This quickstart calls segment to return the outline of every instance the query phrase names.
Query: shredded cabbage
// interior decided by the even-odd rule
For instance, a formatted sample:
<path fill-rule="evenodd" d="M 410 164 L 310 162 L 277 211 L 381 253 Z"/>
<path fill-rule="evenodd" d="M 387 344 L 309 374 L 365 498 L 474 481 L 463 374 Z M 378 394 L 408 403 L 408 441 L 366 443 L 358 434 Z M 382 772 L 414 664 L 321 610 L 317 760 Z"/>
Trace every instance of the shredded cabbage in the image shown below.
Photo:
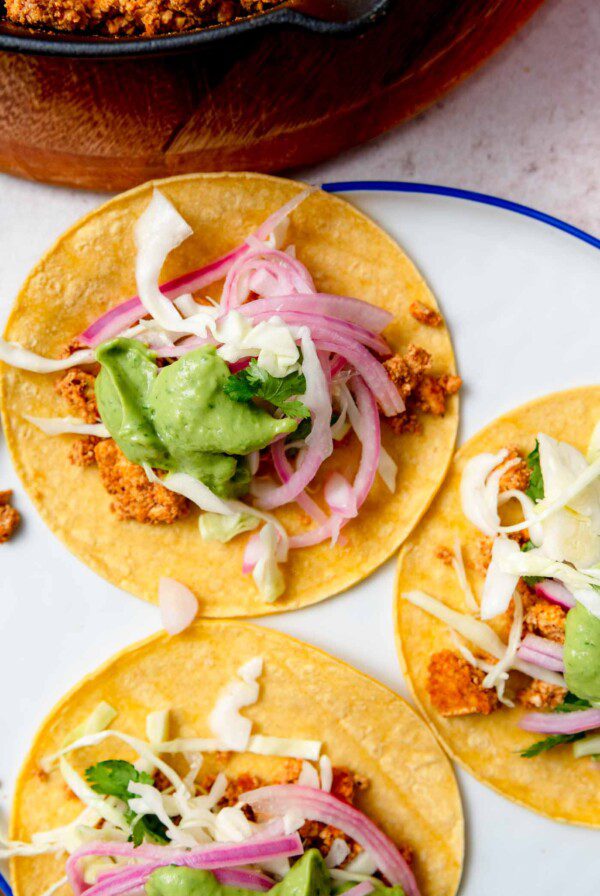
<path fill-rule="evenodd" d="M 500 477 L 498 467 L 507 457 L 508 451 L 504 449 L 496 454 L 482 453 L 470 459 L 465 465 L 462 475 L 460 487 L 460 492 L 462 508 L 465 515 L 481 532 L 492 537 L 496 535 L 500 521 L 497 506 L 499 481 Z M 491 481 L 488 485 L 488 476 Z"/>
<path fill-rule="evenodd" d="M 314 761 L 318 761 L 322 745 L 320 741 L 295 738 L 284 738 L 260 735 L 252 735 L 247 746 L 248 752 L 263 755 L 285 757 Z"/>
<path fill-rule="evenodd" d="M 24 414 L 23 417 L 43 432 L 48 435 L 74 434 L 79 435 L 90 435 L 102 438 L 109 438 L 110 434 L 103 423 L 87 423 L 77 418 L 68 416 L 61 418 L 46 418 L 33 416 Z"/>
<path fill-rule="evenodd" d="M 600 482 L 594 481 L 576 495 L 562 508 L 549 515 L 543 523 L 543 552 L 552 559 L 566 561 L 582 567 L 593 566 L 600 562 Z M 558 441 L 540 432 L 538 439 L 540 463 L 544 485 L 544 499 L 537 505 L 542 509 L 548 504 L 559 498 L 589 467 L 584 455 L 570 444 Z"/>
<path fill-rule="evenodd" d="M 487 620 L 506 611 L 519 580 L 519 576 L 505 571 L 504 563 L 505 559 L 509 560 L 516 554 L 521 554 L 519 546 L 515 541 L 504 537 L 494 539 L 490 563 L 488 567 L 484 584 L 481 605 L 481 619 Z"/>
<path fill-rule="evenodd" d="M 277 531 L 279 538 L 277 557 L 283 563 L 287 558 L 289 539 L 285 529 L 275 516 L 239 501 L 222 499 L 217 496 L 204 484 L 187 473 L 178 473 L 170 474 L 163 479 L 159 478 L 148 464 L 143 464 L 148 481 L 160 484 L 170 490 L 187 498 L 198 506 L 201 510 L 226 515 L 249 514 L 272 525 Z"/>
<path fill-rule="evenodd" d="M 0 339 L 0 360 L 13 367 L 37 373 L 50 373 L 62 371 L 72 367 L 94 363 L 95 359 L 95 352 L 91 349 L 80 350 L 63 359 L 49 359 L 34 353 L 17 344 Z"/>
<path fill-rule="evenodd" d="M 249 318 L 237 311 L 232 310 L 219 321 L 215 337 L 223 344 L 217 350 L 217 354 L 230 364 L 249 357 L 257 357 L 257 363 L 259 367 L 266 370 L 273 377 L 282 378 L 297 367 L 300 356 L 292 330 L 278 317 L 274 316 L 266 321 L 262 321 L 254 326 Z"/>
<path fill-rule="evenodd" d="M 262 674 L 262 658 L 257 657 L 247 663 L 238 670 L 238 678 L 231 681 L 223 688 L 209 717 L 209 727 L 218 740 L 226 745 L 226 749 L 232 749 L 238 751 L 246 750 L 251 735 L 252 721 L 240 714 L 240 709 L 252 705 L 258 700 L 259 692 L 259 685 L 256 679 Z"/>
<path fill-rule="evenodd" d="M 110 797 L 106 798 L 97 794 L 84 780 L 62 755 L 59 760 L 59 768 L 66 785 L 85 805 L 90 807 L 101 817 L 120 830 L 128 832 L 130 827 L 125 818 L 123 810 L 119 806 L 124 805 L 119 801 Z"/>
<path fill-rule="evenodd" d="M 326 866 L 331 869 L 341 865 L 349 855 L 350 849 L 346 841 L 340 838 L 335 838 L 332 843 L 328 853 L 325 859 Z"/>
<path fill-rule="evenodd" d="M 472 643 L 498 659 L 502 659 L 506 653 L 506 646 L 491 627 L 486 624 L 467 615 L 453 610 L 440 601 L 422 591 L 414 590 L 401 595 L 404 599 L 438 619 L 456 631 Z M 510 666 L 532 677 L 560 687 L 566 687 L 564 677 L 559 674 L 528 663 L 516 656 Z"/>
<path fill-rule="evenodd" d="M 573 751 L 575 758 L 581 758 L 587 756 L 594 756 L 600 754 L 600 734 L 591 734 L 573 744 Z"/>
<path fill-rule="evenodd" d="M 77 740 L 86 735 L 97 733 L 107 728 L 117 716 L 117 711 L 109 704 L 105 701 L 101 701 L 84 721 L 73 730 L 64 741 L 63 747 Z"/>
<path fill-rule="evenodd" d="M 321 783 L 321 789 L 326 792 L 330 792 L 332 787 L 333 781 L 332 764 L 330 758 L 324 754 L 319 760 L 319 767 Z"/>
<path fill-rule="evenodd" d="M 452 565 L 465 598 L 466 607 L 470 612 L 479 613 L 479 606 L 473 592 L 467 577 L 462 552 L 462 547 L 458 536 L 456 536 L 454 546 L 454 555 L 452 559 Z"/>
<path fill-rule="evenodd" d="M 319 775 L 315 767 L 306 761 L 303 761 L 297 783 L 301 786 L 307 787 L 315 789 L 320 789 L 320 784 Z"/>
<path fill-rule="evenodd" d="M 225 544 L 243 532 L 254 530 L 259 524 L 259 520 L 255 515 L 248 513 L 241 513 L 226 515 L 209 512 L 205 512 L 199 516 L 199 526 L 201 537 L 206 541 L 216 541 Z"/>
<path fill-rule="evenodd" d="M 268 522 L 259 533 L 260 547 L 260 555 L 252 571 L 252 575 L 259 591 L 264 600 L 269 603 L 274 602 L 285 590 L 285 578 L 278 564 L 278 535 L 274 525 Z"/>
<path fill-rule="evenodd" d="M 386 450 L 382 444 L 380 450 L 378 467 L 377 471 L 382 480 L 390 492 L 394 494 L 396 489 L 397 465 L 391 456 Z"/>
<path fill-rule="evenodd" d="M 516 591 L 513 598 L 514 604 L 514 615 L 505 652 L 503 656 L 499 661 L 488 673 L 483 681 L 483 687 L 488 688 L 495 687 L 500 678 L 513 666 L 514 662 L 521 639 L 523 620 L 523 608 L 522 599 Z"/>

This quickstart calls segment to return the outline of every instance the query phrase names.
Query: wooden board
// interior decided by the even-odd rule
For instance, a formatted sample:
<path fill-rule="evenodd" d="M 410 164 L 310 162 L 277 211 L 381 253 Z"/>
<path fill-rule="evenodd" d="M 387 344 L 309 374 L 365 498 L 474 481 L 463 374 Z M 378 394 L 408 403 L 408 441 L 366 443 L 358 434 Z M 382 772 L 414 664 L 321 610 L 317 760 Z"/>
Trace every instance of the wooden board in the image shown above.
<path fill-rule="evenodd" d="M 371 138 L 417 113 L 460 81 L 495 50 L 542 4 L 541 0 L 396 0 L 386 18 L 359 37 L 333 38 L 292 29 L 268 30 L 203 48 L 195 54 L 143 59 L 84 60 L 0 54 L 0 169 L 30 178 L 102 190 L 121 190 L 150 178 L 195 170 L 239 170 L 276 171 L 318 162 Z"/>

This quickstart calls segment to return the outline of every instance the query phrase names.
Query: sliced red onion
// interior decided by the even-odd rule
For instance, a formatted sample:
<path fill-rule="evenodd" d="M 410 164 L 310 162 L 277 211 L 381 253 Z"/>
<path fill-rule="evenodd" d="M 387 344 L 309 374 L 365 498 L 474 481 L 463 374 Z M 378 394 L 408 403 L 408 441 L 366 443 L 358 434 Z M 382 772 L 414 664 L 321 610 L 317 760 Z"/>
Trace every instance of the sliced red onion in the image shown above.
<path fill-rule="evenodd" d="M 523 640 L 520 645 L 517 652 L 518 657 L 526 662 L 530 662 L 543 668 L 558 672 L 564 672 L 563 650 L 563 646 L 555 641 L 532 634 L 528 634 Z"/>
<path fill-rule="evenodd" d="M 279 313 L 285 311 L 296 311 L 306 313 L 331 316 L 354 324 L 364 328 L 374 333 L 380 333 L 393 319 L 393 314 L 377 306 L 356 298 L 324 293 L 307 294 L 294 294 L 258 299 L 240 308 L 243 314 Z"/>
<path fill-rule="evenodd" d="M 548 734 L 572 734 L 600 728 L 600 709 L 589 709 L 567 713 L 535 712 L 527 714 L 519 721 L 519 726 L 526 731 Z"/>
<path fill-rule="evenodd" d="M 251 291 L 261 296 L 285 295 L 291 293 L 311 293 L 315 291 L 313 280 L 307 268 L 300 262 L 286 253 L 274 248 L 269 248 L 259 242 L 255 249 L 253 240 L 249 240 L 251 247 L 250 251 L 236 261 L 228 273 L 223 288 L 221 299 L 221 306 L 226 311 L 240 307 L 247 299 Z"/>
<path fill-rule="evenodd" d="M 198 602 L 191 590 L 181 583 L 171 578 L 162 577 L 159 582 L 158 596 L 162 627 L 171 635 L 177 635 L 187 628 L 193 621 L 198 612 Z"/>
<path fill-rule="evenodd" d="M 271 453 L 275 469 L 282 483 L 287 483 L 291 478 L 294 472 L 292 467 L 285 453 L 285 440 L 279 439 L 271 445 Z M 304 511 L 313 519 L 318 523 L 322 524 L 326 522 L 327 516 L 315 501 L 303 490 L 297 495 L 295 500 Z"/>
<path fill-rule="evenodd" d="M 231 266 L 238 258 L 250 251 L 249 243 L 244 243 L 212 262 L 196 270 L 178 277 L 160 286 L 161 291 L 168 299 L 173 300 L 182 294 L 194 292 L 211 284 L 225 277 Z M 109 310 L 88 327 L 79 337 L 79 341 L 91 347 L 96 347 L 102 342 L 115 336 L 134 324 L 145 315 L 145 309 L 138 296 L 134 297 Z M 309 189 L 301 192 L 265 220 L 255 232 L 254 236 L 264 241 L 275 229 L 313 190 Z"/>
<path fill-rule="evenodd" d="M 388 345 L 382 337 L 356 324 L 325 315 L 296 310 L 284 310 L 276 313 L 288 326 L 308 326 L 314 339 L 326 339 L 331 335 L 338 335 L 344 338 L 355 341 L 371 349 L 381 356 L 388 357 L 392 354 Z M 256 323 L 265 320 L 269 320 L 275 312 L 255 312 L 253 307 L 255 303 L 251 301 L 245 313 Z"/>
<path fill-rule="evenodd" d="M 567 609 L 573 608 L 576 602 L 574 597 L 570 591 L 561 583 L 552 579 L 545 579 L 535 585 L 536 594 L 551 602 L 559 605 Z"/>
<path fill-rule="evenodd" d="M 306 379 L 306 390 L 303 396 L 304 402 L 311 412 L 312 420 L 312 430 L 306 440 L 307 449 L 296 469 L 288 481 L 278 486 L 265 488 L 261 496 L 261 506 L 265 509 L 272 509 L 295 500 L 315 476 L 323 462 L 333 452 L 333 443 L 330 430 L 331 408 L 331 399 L 327 382 L 308 328 L 301 328 L 300 335 L 303 357 L 302 369 Z"/>
<path fill-rule="evenodd" d="M 377 399 L 383 411 L 386 416 L 393 416 L 400 413 L 405 409 L 405 405 L 396 387 L 388 376 L 384 367 L 364 346 L 336 334 L 329 336 L 325 339 L 321 338 L 315 340 L 315 344 L 318 350 L 334 352 L 343 357 L 350 363 L 363 378 Z"/>
<path fill-rule="evenodd" d="M 343 370 L 346 365 L 346 359 L 341 357 L 338 355 L 334 355 L 331 361 L 330 366 L 330 377 L 332 380 Z"/>
<path fill-rule="evenodd" d="M 419 890 L 412 871 L 395 845 L 371 820 L 356 808 L 323 791 L 291 784 L 266 786 L 241 795 L 240 803 L 247 804 L 260 813 L 280 816 L 286 812 L 296 813 L 303 818 L 334 826 L 358 843 L 371 854 L 379 869 L 392 885 L 400 884 L 404 889 L 406 896 L 419 896 Z"/>
<path fill-rule="evenodd" d="M 381 442 L 379 413 L 374 397 L 361 378 L 355 377 L 353 383 L 357 403 L 356 405 L 346 385 L 342 387 L 346 392 L 346 402 L 349 419 L 362 445 L 361 458 L 352 488 L 355 495 L 357 510 L 361 507 L 370 491 L 376 476 L 379 462 Z M 328 521 L 319 527 L 297 535 L 291 536 L 289 540 L 289 548 L 309 547 L 329 539 L 336 540 L 342 527 L 348 520 L 335 514 Z"/>
<path fill-rule="evenodd" d="M 270 839 L 252 838 L 240 843 L 217 843 L 199 847 L 183 852 L 164 847 L 156 847 L 163 852 L 161 858 L 152 860 L 146 864 L 128 867 L 106 876 L 84 892 L 88 896 L 120 896 L 143 885 L 153 871 L 168 864 L 208 870 L 215 870 L 240 865 L 254 864 L 282 857 L 301 855 L 303 851 L 302 844 L 298 834 L 294 834 Z M 73 854 L 72 859 L 86 855 L 108 855 L 117 853 L 90 851 L 88 846 L 85 853 L 80 850 Z M 145 858 L 149 853 L 140 854 L 143 845 L 136 848 L 133 857 Z"/>
<path fill-rule="evenodd" d="M 338 472 L 333 472 L 326 481 L 324 488 L 324 496 L 327 503 L 333 512 L 347 519 L 349 519 L 357 516 L 358 512 L 356 495 L 353 488 L 345 477 Z"/>
<path fill-rule="evenodd" d="M 381 440 L 379 415 L 376 402 L 371 391 L 361 378 L 354 378 L 352 385 L 356 398 L 356 407 L 359 416 L 356 420 L 353 401 L 348 401 L 348 415 L 362 445 L 362 455 L 354 483 L 357 505 L 359 509 L 366 499 L 373 485 L 376 476 L 379 463 Z"/>

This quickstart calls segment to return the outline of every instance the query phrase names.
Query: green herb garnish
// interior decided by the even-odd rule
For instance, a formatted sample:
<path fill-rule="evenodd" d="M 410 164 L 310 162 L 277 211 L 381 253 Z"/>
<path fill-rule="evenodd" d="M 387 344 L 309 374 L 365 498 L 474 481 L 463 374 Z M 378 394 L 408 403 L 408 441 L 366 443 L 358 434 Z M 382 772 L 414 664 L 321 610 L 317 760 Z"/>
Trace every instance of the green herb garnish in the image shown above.
<path fill-rule="evenodd" d="M 539 447 L 537 439 L 535 447 L 526 458 L 526 462 L 531 471 L 529 487 L 527 488 L 525 493 L 534 501 L 541 501 L 544 497 L 544 485 L 540 462 Z"/>
<path fill-rule="evenodd" d="M 128 790 L 131 782 L 153 785 L 153 778 L 145 772 L 140 772 L 129 762 L 122 760 L 107 760 L 98 763 L 86 769 L 85 778 L 93 790 L 98 794 L 116 797 L 126 803 L 137 796 Z M 133 825 L 130 839 L 135 846 L 139 846 L 145 838 L 154 842 L 168 842 L 165 826 L 156 815 L 144 815 L 133 824 L 137 814 L 128 808 L 125 814 L 126 821 Z"/>
<path fill-rule="evenodd" d="M 562 704 L 560 704 L 554 708 L 553 712 L 565 713 L 592 708 L 592 704 L 587 700 L 579 698 L 575 694 L 568 692 L 565 696 Z"/>
<path fill-rule="evenodd" d="M 283 411 L 289 417 L 304 419 L 310 419 L 310 412 L 304 403 L 292 397 L 303 394 L 306 390 L 306 381 L 304 375 L 300 372 L 293 372 L 281 378 L 274 377 L 265 370 L 259 367 L 254 358 L 246 368 L 230 376 L 223 387 L 226 394 L 232 399 L 238 402 L 248 402 L 254 398 L 258 398 L 267 401 Z"/>
<path fill-rule="evenodd" d="M 536 742 L 520 753 L 521 757 L 526 758 L 532 758 L 536 757 L 542 753 L 562 744 L 572 743 L 584 737 L 583 732 L 572 734 L 564 734 L 552 735 L 540 741 Z"/>

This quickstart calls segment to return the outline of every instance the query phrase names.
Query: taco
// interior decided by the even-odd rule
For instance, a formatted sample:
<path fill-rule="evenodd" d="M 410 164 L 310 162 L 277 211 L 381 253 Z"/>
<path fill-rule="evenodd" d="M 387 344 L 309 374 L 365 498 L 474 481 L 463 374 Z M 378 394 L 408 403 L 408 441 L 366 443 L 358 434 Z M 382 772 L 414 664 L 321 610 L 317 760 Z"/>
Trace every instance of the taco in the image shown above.
<path fill-rule="evenodd" d="M 400 553 L 397 581 L 397 636 L 401 662 L 416 699 L 449 753 L 479 779 L 518 803 L 557 820 L 600 828 L 599 806 L 590 796 L 597 787 L 596 757 L 600 749 L 600 585 L 600 387 L 594 386 L 548 395 L 523 406 L 498 419 L 468 441 L 457 453 L 447 480 L 420 526 Z"/>
<path fill-rule="evenodd" d="M 155 602 L 159 576 L 174 577 L 197 592 L 205 616 L 253 615 L 298 607 L 331 596 L 365 577 L 392 554 L 424 512 L 445 474 L 456 435 L 460 379 L 455 375 L 450 337 L 426 284 L 397 245 L 370 220 L 341 199 L 269 176 L 220 174 L 180 177 L 138 188 L 107 203 L 67 232 L 33 270 L 16 301 L 0 351 L 6 365 L 0 388 L 6 438 L 18 473 L 46 522 L 74 553 L 107 579 L 141 597 Z"/>
<path fill-rule="evenodd" d="M 82 681 L 53 709 L 38 733 L 17 781 L 9 837 L 0 855 L 10 856 L 14 896 L 85 894 L 89 896 L 248 896 L 272 890 L 274 896 L 326 896 L 352 890 L 354 896 L 453 896 L 459 883 L 463 852 L 463 819 L 457 786 L 450 764 L 427 727 L 397 695 L 348 666 L 285 635 L 239 623 L 202 622 L 173 639 L 161 633 L 124 651 Z"/>

